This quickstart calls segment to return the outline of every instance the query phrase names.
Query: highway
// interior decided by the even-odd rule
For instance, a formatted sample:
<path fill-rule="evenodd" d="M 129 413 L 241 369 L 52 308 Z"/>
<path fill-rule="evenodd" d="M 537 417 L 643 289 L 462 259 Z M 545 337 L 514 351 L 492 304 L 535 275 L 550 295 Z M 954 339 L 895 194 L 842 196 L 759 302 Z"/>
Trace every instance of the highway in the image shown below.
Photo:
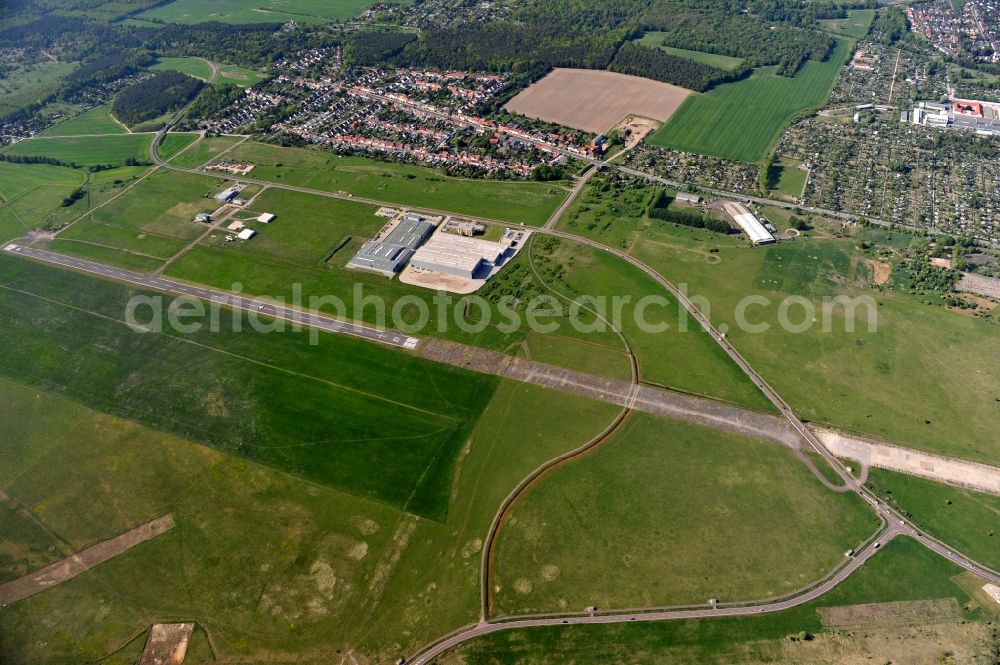
<path fill-rule="evenodd" d="M 309 327 L 331 333 L 350 335 L 383 344 L 411 350 L 417 347 L 419 339 L 394 330 L 382 330 L 300 310 L 267 300 L 240 296 L 216 289 L 198 286 L 134 272 L 40 249 L 9 243 L 2 248 L 5 252 L 59 266 L 89 273 L 175 296 L 186 296 L 249 312 L 255 315 L 288 321 L 297 326 Z"/>

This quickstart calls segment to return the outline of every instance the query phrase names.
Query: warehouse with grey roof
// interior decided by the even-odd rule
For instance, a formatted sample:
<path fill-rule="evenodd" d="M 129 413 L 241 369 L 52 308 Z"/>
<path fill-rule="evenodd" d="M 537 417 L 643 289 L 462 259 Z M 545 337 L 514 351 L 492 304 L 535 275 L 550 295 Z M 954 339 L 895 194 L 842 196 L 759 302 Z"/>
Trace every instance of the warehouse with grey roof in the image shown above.
<path fill-rule="evenodd" d="M 355 256 L 348 262 L 347 267 L 375 272 L 390 277 L 399 272 L 421 244 L 429 237 L 436 226 L 421 216 L 413 213 L 407 213 L 400 218 L 391 222 L 371 240 L 365 243 Z"/>

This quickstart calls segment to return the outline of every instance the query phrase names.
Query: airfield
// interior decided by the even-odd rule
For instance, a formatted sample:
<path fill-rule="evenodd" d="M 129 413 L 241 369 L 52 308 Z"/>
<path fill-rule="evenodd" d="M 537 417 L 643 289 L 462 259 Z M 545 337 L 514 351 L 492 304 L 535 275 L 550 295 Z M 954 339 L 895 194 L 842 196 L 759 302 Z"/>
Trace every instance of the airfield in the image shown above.
<path fill-rule="evenodd" d="M 190 661 L 302 659 L 306 662 L 456 662 L 543 656 L 557 643 L 608 661 L 621 657 L 621 645 L 731 663 L 748 644 L 776 658 L 823 646 L 864 611 L 871 631 L 887 631 L 915 613 L 945 626 L 931 641 L 948 645 L 997 615 L 981 585 L 1000 581 L 990 527 L 1000 506 L 1000 452 L 991 423 L 1000 372 L 992 324 L 928 305 L 911 293 L 881 290 L 869 279 L 863 243 L 890 249 L 908 241 L 902 230 L 842 225 L 855 221 L 833 211 L 814 211 L 815 231 L 755 248 L 743 237 L 654 222 L 645 209 L 656 190 L 680 185 L 594 158 L 586 181 L 525 182 L 464 179 L 426 168 L 255 142 L 250 137 L 163 133 L 88 137 L 108 119 L 99 109 L 53 136 L 18 143 L 19 153 L 74 151 L 110 168 L 83 179 L 76 168 L 0 163 L 0 331 L 10 346 L 0 362 L 0 416 L 15 435 L 0 439 L 0 524 L 11 526 L 1 587 L 169 514 L 172 527 L 0 610 L 0 650 L 26 662 L 75 653 L 135 659 L 151 623 L 191 623 Z M 621 327 L 583 333 L 555 314 L 553 332 L 483 325 L 474 333 L 449 325 L 435 312 L 420 332 L 381 327 L 372 309 L 352 299 L 357 283 L 399 309 L 409 323 L 429 290 L 346 267 L 359 248 L 383 227 L 386 208 L 532 231 L 526 247 L 479 289 L 493 315 L 500 296 L 661 295 L 669 328 L 653 335 L 625 317 Z M 857 331 L 752 334 L 740 330 L 733 313 L 744 295 L 817 301 L 830 292 L 876 297 L 880 335 Z M 189 296 L 225 311 L 220 330 L 143 332 L 129 329 L 121 314 L 134 296 Z M 839 63 L 804 67 L 805 84 L 768 82 L 767 71 L 733 85 L 796 88 L 775 98 L 769 123 L 737 147 L 744 157 L 756 156 L 791 112 L 822 97 Z M 724 139 L 670 128 L 701 110 L 724 114 L 743 92 L 654 98 L 665 125 L 651 142 L 692 137 L 710 155 Z M 596 130 L 638 111 L 613 94 L 596 109 L 571 109 Z M 294 290 L 304 296 L 337 295 L 349 309 L 296 304 Z M 795 204 L 759 196 L 752 202 L 779 221 Z M 206 168 L 224 159 L 255 166 L 236 176 Z M 267 335 L 251 333 L 254 320 L 298 329 Z M 234 221 L 256 232 L 245 240 L 227 240 Z M 611 182 L 611 173 L 641 179 L 626 192 Z M 974 488 L 955 483 L 974 467 L 983 475 Z M 215 198 L 238 183 L 242 205 Z M 86 194 L 66 207 L 59 201 L 80 186 Z M 803 631 L 819 638 L 788 645 Z M 136 154 L 152 164 L 125 166 Z"/>

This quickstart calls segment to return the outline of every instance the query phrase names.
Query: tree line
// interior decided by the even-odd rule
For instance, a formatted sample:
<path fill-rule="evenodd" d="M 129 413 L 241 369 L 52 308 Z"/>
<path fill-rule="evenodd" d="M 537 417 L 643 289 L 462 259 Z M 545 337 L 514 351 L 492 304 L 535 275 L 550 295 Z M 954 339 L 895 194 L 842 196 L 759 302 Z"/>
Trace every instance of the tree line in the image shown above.
<path fill-rule="evenodd" d="M 614 71 L 639 76 L 676 85 L 701 92 L 721 83 L 739 80 L 749 75 L 751 70 L 745 67 L 731 72 L 722 69 L 670 54 L 659 49 L 644 46 L 627 41 L 619 50 L 608 68 Z"/>
<path fill-rule="evenodd" d="M 649 218 L 695 228 L 704 228 L 713 232 L 727 234 L 731 232 L 731 228 L 727 222 L 707 216 L 699 211 L 670 208 L 670 203 L 674 200 L 664 190 L 660 190 L 652 197 L 647 213 Z"/>

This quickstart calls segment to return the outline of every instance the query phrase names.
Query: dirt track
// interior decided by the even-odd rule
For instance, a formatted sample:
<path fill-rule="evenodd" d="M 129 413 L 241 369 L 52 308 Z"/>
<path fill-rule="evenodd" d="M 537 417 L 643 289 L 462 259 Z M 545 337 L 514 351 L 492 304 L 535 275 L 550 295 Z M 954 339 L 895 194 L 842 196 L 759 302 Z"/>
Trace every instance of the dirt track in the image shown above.
<path fill-rule="evenodd" d="M 44 567 L 35 572 L 0 586 L 0 608 L 59 584 L 142 543 L 152 539 L 173 528 L 174 522 L 172 515 L 168 514 L 137 527 L 116 537 L 94 545 L 70 557 Z"/>

